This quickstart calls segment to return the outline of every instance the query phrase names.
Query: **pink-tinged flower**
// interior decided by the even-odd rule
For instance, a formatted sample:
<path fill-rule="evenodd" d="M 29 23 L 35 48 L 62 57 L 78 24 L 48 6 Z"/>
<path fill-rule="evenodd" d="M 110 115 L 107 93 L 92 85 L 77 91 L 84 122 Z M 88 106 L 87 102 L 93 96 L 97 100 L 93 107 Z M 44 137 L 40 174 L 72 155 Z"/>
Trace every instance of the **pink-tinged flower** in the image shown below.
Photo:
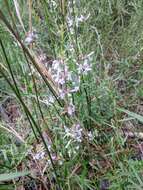
<path fill-rule="evenodd" d="M 43 159 L 45 155 L 45 153 L 46 152 L 42 151 L 37 153 L 33 156 L 34 159 L 39 160 Z"/>
<path fill-rule="evenodd" d="M 67 108 L 67 111 L 70 116 L 72 116 L 75 112 L 75 107 L 71 102 L 70 104 Z"/>
<path fill-rule="evenodd" d="M 93 70 L 91 69 L 91 65 L 88 63 L 88 59 L 85 59 L 84 63 L 79 65 L 78 68 L 78 72 L 79 74 L 83 74 L 87 75 L 89 71 Z"/>
<path fill-rule="evenodd" d="M 52 160 L 54 161 L 58 161 L 58 157 L 57 156 L 53 154 L 54 155 L 51 155 Z M 49 158 L 47 161 L 48 166 L 49 165 L 51 164 L 51 160 Z"/>
<path fill-rule="evenodd" d="M 56 71 L 60 71 L 59 72 L 62 70 L 61 66 L 61 62 L 58 60 L 54 60 L 52 65 L 52 69 Z"/>
<path fill-rule="evenodd" d="M 37 38 L 37 34 L 34 32 L 28 32 L 28 33 L 25 39 L 25 43 L 28 45 L 34 42 Z"/>
<path fill-rule="evenodd" d="M 54 61 L 53 62 L 53 66 L 52 68 L 54 72 L 53 73 L 53 78 L 58 85 L 62 85 L 62 86 L 67 82 L 65 81 L 70 81 L 71 79 L 71 72 L 69 72 L 68 68 L 67 64 L 66 66 L 62 61 L 58 61 L 56 60 Z"/>
<path fill-rule="evenodd" d="M 64 89 L 59 89 L 59 98 L 64 99 L 67 94 L 67 91 Z"/>
<path fill-rule="evenodd" d="M 83 129 L 81 128 L 80 124 L 76 123 L 78 124 L 74 124 L 71 128 L 67 128 L 66 126 L 64 127 L 65 131 L 65 136 L 70 137 L 74 139 L 74 141 L 78 142 L 82 142 L 82 133 Z M 70 144 L 70 141 L 69 142 Z"/>
<path fill-rule="evenodd" d="M 78 142 L 82 142 L 82 133 L 83 129 L 81 128 L 80 124 L 75 124 L 74 126 L 73 124 L 72 131 L 72 135 L 74 139 Z"/>
<path fill-rule="evenodd" d="M 65 76 L 63 71 L 59 72 L 55 75 L 54 76 L 55 82 L 60 85 L 61 85 L 65 84 L 66 80 L 65 81 Z"/>

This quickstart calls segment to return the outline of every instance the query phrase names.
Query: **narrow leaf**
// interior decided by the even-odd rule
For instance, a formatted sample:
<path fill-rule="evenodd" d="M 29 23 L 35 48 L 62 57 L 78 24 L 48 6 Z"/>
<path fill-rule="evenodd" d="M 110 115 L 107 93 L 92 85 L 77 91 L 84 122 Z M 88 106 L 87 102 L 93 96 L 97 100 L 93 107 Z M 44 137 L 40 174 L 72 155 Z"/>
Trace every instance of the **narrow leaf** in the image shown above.
<path fill-rule="evenodd" d="M 7 181 L 12 180 L 16 178 L 22 177 L 27 175 L 31 173 L 29 171 L 25 171 L 23 172 L 10 173 L 0 174 L 0 181 Z"/>
<path fill-rule="evenodd" d="M 128 111 L 128 110 L 120 108 L 117 109 L 121 112 L 123 112 L 127 114 L 135 119 L 136 119 L 142 123 L 143 123 L 143 116 L 140 115 L 136 113 Z"/>

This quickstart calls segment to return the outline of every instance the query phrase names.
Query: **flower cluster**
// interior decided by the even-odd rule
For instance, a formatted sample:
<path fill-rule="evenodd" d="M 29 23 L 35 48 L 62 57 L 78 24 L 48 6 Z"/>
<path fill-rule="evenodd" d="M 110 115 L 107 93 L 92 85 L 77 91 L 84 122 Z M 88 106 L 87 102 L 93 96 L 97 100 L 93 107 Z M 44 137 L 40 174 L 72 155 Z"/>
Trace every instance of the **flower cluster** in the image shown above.
<path fill-rule="evenodd" d="M 58 86 L 59 94 L 59 98 L 64 99 L 65 97 L 70 95 L 70 93 L 74 93 L 78 91 L 79 89 L 79 85 L 80 83 L 78 75 L 76 78 L 73 72 L 69 70 L 69 69 L 66 63 L 62 60 L 54 60 L 52 66 L 51 71 L 53 79 L 57 85 Z"/>
<path fill-rule="evenodd" d="M 78 142 L 82 142 L 82 133 L 83 129 L 81 128 L 80 124 L 75 124 L 70 128 L 65 127 L 67 126 L 64 127 L 66 136 L 69 137 L 73 138 L 74 141 Z"/>
<path fill-rule="evenodd" d="M 68 105 L 67 109 L 67 113 L 71 116 L 75 113 L 75 107 L 72 102 Z"/>
<path fill-rule="evenodd" d="M 42 160 L 45 156 L 45 151 L 43 151 L 36 153 L 33 157 L 33 159 L 38 160 Z"/>
<path fill-rule="evenodd" d="M 80 63 L 78 63 L 74 60 L 73 59 L 74 70 L 68 69 L 70 68 L 68 65 L 68 60 L 64 60 L 60 59 L 54 60 L 50 69 L 49 68 L 49 72 L 51 72 L 51 75 L 53 79 L 57 86 L 59 94 L 59 98 L 69 100 L 67 101 L 66 112 L 67 112 L 69 116 L 74 116 L 75 110 L 75 106 L 73 103 L 72 99 L 72 95 L 73 93 L 77 93 L 80 90 L 81 76 L 86 75 L 92 70 L 91 65 L 92 58 L 93 52 L 91 52 L 91 53 L 83 57 L 80 61 Z M 49 102 L 49 104 L 53 103 L 53 100 L 49 99 L 47 103 Z"/>

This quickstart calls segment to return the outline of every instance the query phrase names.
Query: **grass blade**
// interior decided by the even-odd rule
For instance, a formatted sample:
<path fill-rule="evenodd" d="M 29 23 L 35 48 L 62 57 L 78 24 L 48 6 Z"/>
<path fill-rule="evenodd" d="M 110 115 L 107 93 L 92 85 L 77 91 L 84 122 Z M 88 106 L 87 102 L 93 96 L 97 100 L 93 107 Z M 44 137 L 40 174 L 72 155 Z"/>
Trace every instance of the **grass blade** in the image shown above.
<path fill-rule="evenodd" d="M 0 181 L 7 181 L 12 180 L 16 178 L 22 177 L 27 175 L 31 173 L 28 171 L 24 171 L 22 172 L 10 173 L 0 174 Z"/>
<path fill-rule="evenodd" d="M 139 122 L 143 123 L 143 116 L 140 115 L 136 113 L 128 111 L 128 110 L 122 108 L 118 108 L 119 111 L 122 112 L 123 112 L 127 114 L 135 119 L 137 119 Z"/>

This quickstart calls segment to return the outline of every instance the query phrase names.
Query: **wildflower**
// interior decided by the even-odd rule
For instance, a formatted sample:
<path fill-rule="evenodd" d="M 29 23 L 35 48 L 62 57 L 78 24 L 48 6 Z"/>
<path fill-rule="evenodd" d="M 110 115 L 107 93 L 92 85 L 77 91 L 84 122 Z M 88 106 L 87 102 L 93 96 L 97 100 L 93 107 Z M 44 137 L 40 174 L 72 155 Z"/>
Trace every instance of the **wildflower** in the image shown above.
<path fill-rule="evenodd" d="M 53 154 L 52 156 L 51 154 L 52 161 L 57 161 L 58 160 L 57 156 Z M 49 158 L 47 161 L 48 166 L 49 165 L 51 164 L 51 160 Z"/>
<path fill-rule="evenodd" d="M 77 151 L 78 149 L 79 151 L 80 146 L 78 145 L 75 147 Z"/>
<path fill-rule="evenodd" d="M 81 128 L 80 124 L 75 124 L 74 126 L 73 124 L 72 131 L 72 137 L 78 142 L 82 142 L 82 133 L 83 129 Z"/>
<path fill-rule="evenodd" d="M 40 101 L 41 102 L 47 105 L 48 106 L 49 106 L 55 102 L 55 100 L 53 96 L 51 95 L 47 96 L 49 97 L 45 97 L 47 98 L 43 100 L 39 99 Z"/>
<path fill-rule="evenodd" d="M 80 17 L 77 17 L 77 22 L 83 22 L 87 20 L 90 16 L 90 13 L 86 16 L 81 15 Z"/>
<path fill-rule="evenodd" d="M 28 33 L 25 39 L 25 43 L 28 45 L 29 45 L 34 42 L 37 38 L 37 34 L 33 31 L 32 32 L 28 32 Z"/>
<path fill-rule="evenodd" d="M 64 99 L 67 94 L 67 91 L 64 89 L 59 89 L 59 98 Z"/>
<path fill-rule="evenodd" d="M 53 69 L 54 71 L 53 78 L 58 85 L 62 85 L 62 86 L 67 82 L 65 81 L 70 81 L 71 79 L 71 72 L 69 72 L 68 67 L 67 65 L 64 65 L 62 61 L 58 61 L 56 59 L 53 63 Z"/>
<path fill-rule="evenodd" d="M 82 140 L 82 129 L 80 125 L 81 124 L 75 124 L 70 128 L 64 127 L 66 135 L 66 136 L 71 137 L 76 141 L 79 142 L 83 141 Z"/>
<path fill-rule="evenodd" d="M 67 44 L 67 45 L 68 52 L 69 50 L 72 54 L 74 51 L 74 45 L 72 44 Z"/>
<path fill-rule="evenodd" d="M 80 91 L 79 90 L 79 86 L 75 86 L 74 88 L 69 91 L 72 93 Z"/>
<path fill-rule="evenodd" d="M 61 68 L 61 64 L 59 60 L 54 60 L 52 65 L 54 66 L 52 66 L 53 70 L 57 71 L 61 71 L 62 69 Z"/>
<path fill-rule="evenodd" d="M 89 141 L 93 141 L 94 140 L 94 136 L 90 130 L 88 133 L 88 137 Z"/>
<path fill-rule="evenodd" d="M 78 68 L 78 73 L 81 74 L 81 73 L 87 75 L 89 71 L 93 70 L 91 69 L 91 65 L 89 64 L 88 59 L 85 59 L 84 63 L 79 65 Z"/>
<path fill-rule="evenodd" d="M 67 19 L 67 23 L 70 29 L 73 25 L 73 20 L 72 19 L 68 17 Z"/>
<path fill-rule="evenodd" d="M 75 113 L 75 107 L 71 102 L 67 109 L 68 114 L 71 116 Z"/>
<path fill-rule="evenodd" d="M 58 72 L 55 76 L 55 82 L 60 85 L 66 84 L 65 83 L 65 77 L 64 72 Z"/>
<path fill-rule="evenodd" d="M 45 155 L 45 152 L 43 151 L 36 153 L 35 156 L 33 156 L 34 159 L 39 160 L 43 159 Z"/>
<path fill-rule="evenodd" d="M 53 104 L 55 100 L 54 100 L 53 96 L 49 95 L 49 96 L 48 100 L 49 98 L 49 103 L 52 103 Z"/>

